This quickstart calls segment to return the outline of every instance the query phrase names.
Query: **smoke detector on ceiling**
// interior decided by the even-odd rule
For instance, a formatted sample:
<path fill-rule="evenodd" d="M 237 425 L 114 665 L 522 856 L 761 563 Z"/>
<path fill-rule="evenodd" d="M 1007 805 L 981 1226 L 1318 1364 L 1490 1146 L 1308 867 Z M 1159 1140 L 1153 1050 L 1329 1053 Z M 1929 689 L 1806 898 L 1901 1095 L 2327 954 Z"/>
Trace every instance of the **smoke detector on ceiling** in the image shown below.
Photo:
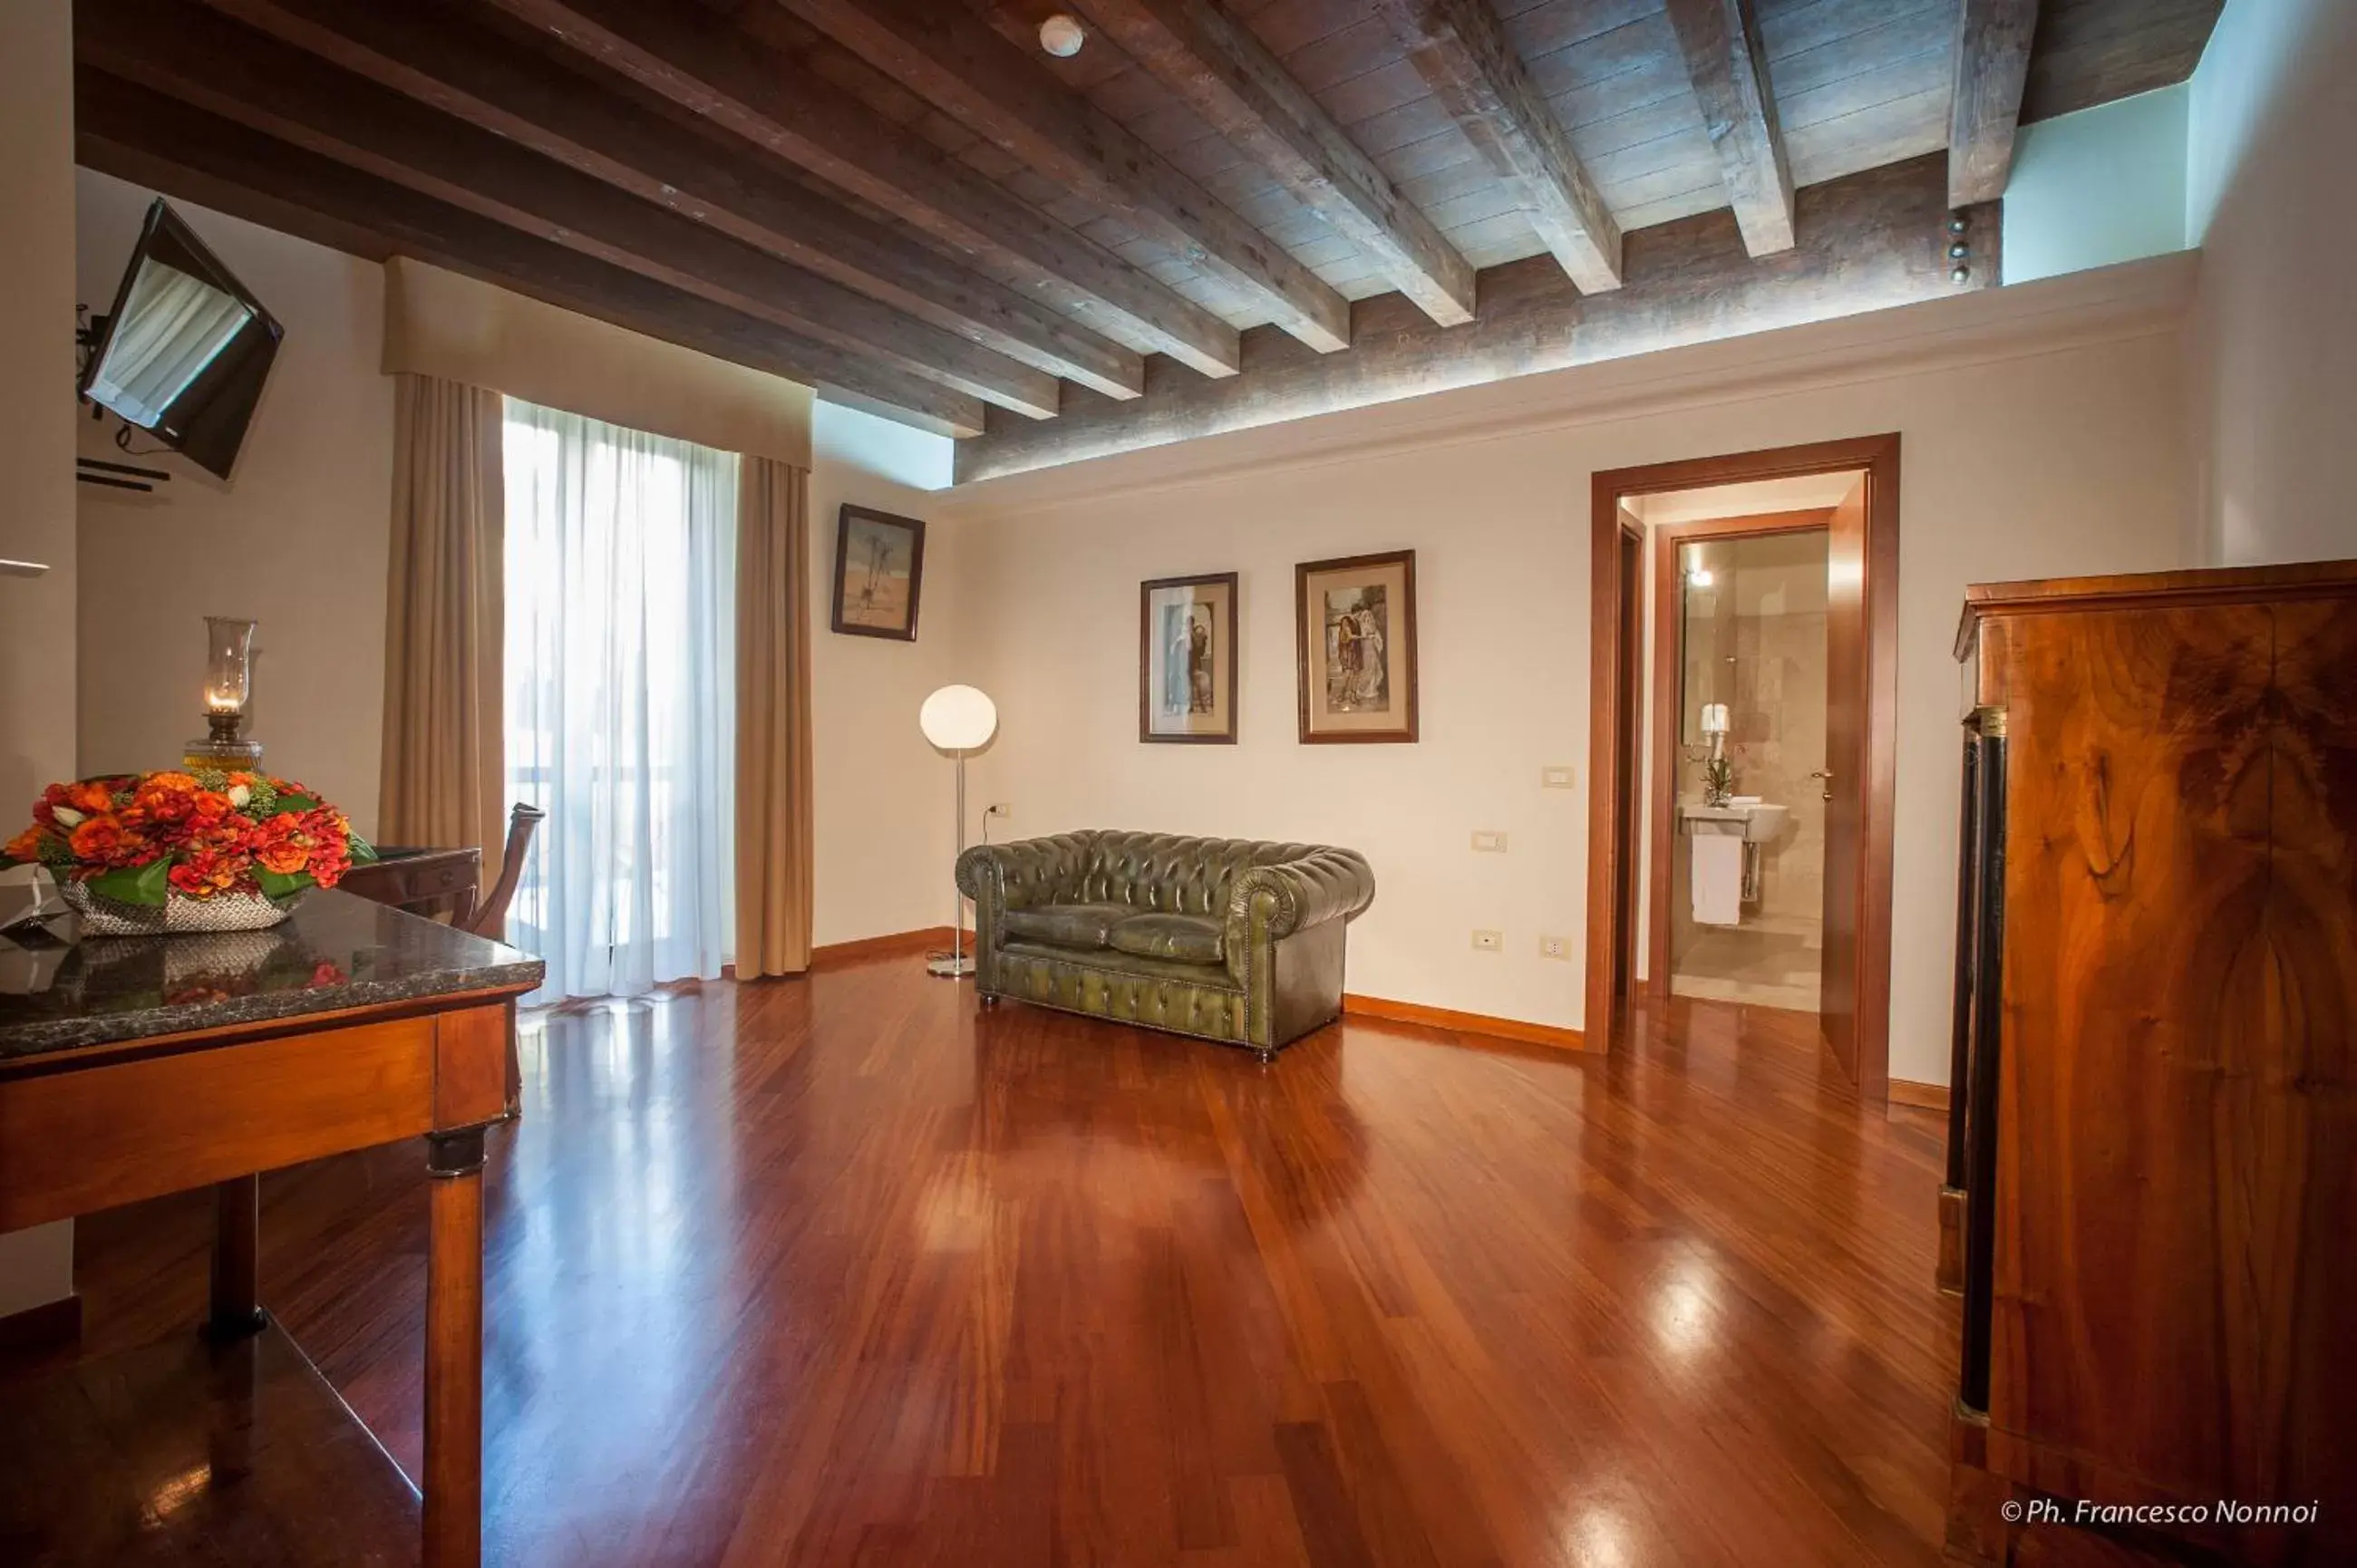
<path fill-rule="evenodd" d="M 1039 31 L 1041 47 L 1049 55 L 1061 59 L 1068 59 L 1077 54 L 1085 41 L 1085 33 L 1081 24 L 1068 14 L 1057 13 L 1041 23 Z"/>

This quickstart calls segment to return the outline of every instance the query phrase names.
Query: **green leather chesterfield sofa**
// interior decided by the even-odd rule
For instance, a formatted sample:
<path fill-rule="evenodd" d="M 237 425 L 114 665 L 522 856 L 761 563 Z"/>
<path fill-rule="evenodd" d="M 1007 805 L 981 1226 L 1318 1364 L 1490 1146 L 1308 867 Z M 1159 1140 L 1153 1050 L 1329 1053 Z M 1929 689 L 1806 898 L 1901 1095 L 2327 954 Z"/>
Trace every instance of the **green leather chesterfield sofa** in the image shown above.
<path fill-rule="evenodd" d="M 1003 997 L 1253 1047 L 1265 1062 L 1284 1046 L 1339 1015 L 1343 990 L 1345 927 L 1372 899 L 1374 880 L 1363 856 L 1340 848 L 1090 830 L 968 850 L 956 862 L 956 886 L 975 903 L 976 978 L 985 1006 Z"/>

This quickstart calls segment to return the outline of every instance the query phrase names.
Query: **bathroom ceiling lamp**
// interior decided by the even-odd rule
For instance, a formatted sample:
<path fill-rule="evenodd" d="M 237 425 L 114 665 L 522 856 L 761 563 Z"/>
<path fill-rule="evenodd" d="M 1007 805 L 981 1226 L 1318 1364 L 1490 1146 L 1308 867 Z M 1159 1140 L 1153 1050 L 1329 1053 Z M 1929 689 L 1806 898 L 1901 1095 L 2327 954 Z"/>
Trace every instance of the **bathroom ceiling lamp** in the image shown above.
<path fill-rule="evenodd" d="M 1039 25 L 1039 35 L 1041 47 L 1049 54 L 1059 59 L 1068 59 L 1076 55 L 1083 46 L 1086 36 L 1082 25 L 1069 14 L 1058 13 L 1049 16 Z"/>

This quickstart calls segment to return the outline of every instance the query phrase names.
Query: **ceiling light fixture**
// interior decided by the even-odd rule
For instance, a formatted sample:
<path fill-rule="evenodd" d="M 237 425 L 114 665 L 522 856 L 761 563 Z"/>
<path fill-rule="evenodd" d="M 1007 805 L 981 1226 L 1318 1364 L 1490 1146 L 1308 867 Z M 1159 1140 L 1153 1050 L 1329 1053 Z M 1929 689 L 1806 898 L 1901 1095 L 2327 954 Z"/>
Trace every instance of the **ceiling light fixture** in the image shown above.
<path fill-rule="evenodd" d="M 1077 54 L 1085 41 L 1085 33 L 1080 23 L 1070 15 L 1059 13 L 1047 18 L 1039 27 L 1039 34 L 1041 46 L 1048 54 L 1060 59 L 1068 59 Z"/>

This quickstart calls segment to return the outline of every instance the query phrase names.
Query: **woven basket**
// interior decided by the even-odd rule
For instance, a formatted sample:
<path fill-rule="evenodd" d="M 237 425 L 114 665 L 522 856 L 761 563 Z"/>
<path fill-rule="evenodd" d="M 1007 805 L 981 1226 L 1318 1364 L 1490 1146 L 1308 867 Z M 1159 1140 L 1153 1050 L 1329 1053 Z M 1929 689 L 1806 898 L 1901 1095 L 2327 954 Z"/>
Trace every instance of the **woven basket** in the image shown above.
<path fill-rule="evenodd" d="M 258 894 L 222 892 L 207 898 L 195 898 L 172 891 L 162 907 L 126 904 L 91 893 L 81 885 L 68 880 L 59 884 L 59 896 L 78 917 L 84 935 L 107 937 L 172 935 L 259 930 L 284 921 L 302 894 L 276 903 Z"/>

